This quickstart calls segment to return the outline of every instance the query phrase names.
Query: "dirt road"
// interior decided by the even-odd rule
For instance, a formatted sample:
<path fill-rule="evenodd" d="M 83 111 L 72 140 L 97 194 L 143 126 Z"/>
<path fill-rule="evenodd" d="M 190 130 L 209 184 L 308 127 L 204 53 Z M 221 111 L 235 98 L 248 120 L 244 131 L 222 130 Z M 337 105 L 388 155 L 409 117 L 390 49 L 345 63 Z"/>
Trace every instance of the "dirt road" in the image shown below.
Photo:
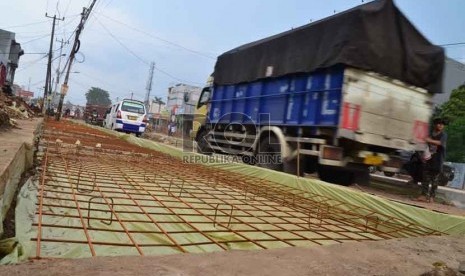
<path fill-rule="evenodd" d="M 324 247 L 304 248 L 291 248 L 260 251 L 232 251 L 220 253 L 174 255 L 158 257 L 101 257 L 81 259 L 68 259 L 35 261 L 19 265 L 2 267 L 0 275 L 32 275 L 36 276 L 69 275 L 97 275 L 102 276 L 133 275 L 277 275 L 416 275 L 431 271 L 435 262 L 442 262 L 450 268 L 457 271 L 460 263 L 465 261 L 465 237 L 425 237 L 419 238 L 357 243 L 349 243 Z"/>

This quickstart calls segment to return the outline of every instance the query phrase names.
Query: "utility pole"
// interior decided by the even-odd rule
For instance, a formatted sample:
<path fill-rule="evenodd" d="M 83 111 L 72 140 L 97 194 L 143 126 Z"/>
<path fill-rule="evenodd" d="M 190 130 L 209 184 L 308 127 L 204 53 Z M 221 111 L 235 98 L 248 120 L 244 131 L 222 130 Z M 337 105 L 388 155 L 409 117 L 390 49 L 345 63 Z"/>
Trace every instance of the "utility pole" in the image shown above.
<path fill-rule="evenodd" d="M 54 99 L 55 101 L 58 86 L 60 79 L 60 74 L 61 60 L 62 55 L 63 57 L 63 52 L 62 54 L 64 44 L 69 44 L 69 42 L 62 39 L 61 40 L 57 40 L 55 41 L 60 42 L 60 53 L 58 66 L 56 70 L 56 77 L 55 86 L 53 90 L 52 102 Z"/>
<path fill-rule="evenodd" d="M 150 95 L 152 88 L 153 76 L 154 72 L 155 62 L 151 62 L 150 66 L 149 75 L 147 80 L 146 91 L 145 99 L 144 103 L 145 103 L 146 112 L 148 112 L 150 103 Z"/>
<path fill-rule="evenodd" d="M 59 121 L 61 117 L 62 110 L 64 98 L 68 90 L 68 84 L 70 72 L 75 55 L 79 50 L 81 44 L 79 38 L 80 35 L 89 16 L 97 0 L 93 0 L 89 8 L 83 8 L 83 12 L 81 14 L 81 20 L 76 30 L 75 39 L 69 57 L 67 70 L 64 82 L 62 85 L 60 99 L 56 116 L 56 120 Z"/>
<path fill-rule="evenodd" d="M 55 14 L 53 17 L 49 16 L 46 12 L 45 16 L 48 18 L 52 18 L 53 19 L 52 30 L 50 44 L 48 56 L 48 60 L 46 77 L 46 81 L 44 93 L 44 102 L 42 106 L 42 113 L 45 114 L 48 107 L 47 103 L 48 101 L 48 96 L 50 95 L 51 91 L 51 85 L 52 57 L 53 51 L 52 53 L 53 47 L 54 36 L 55 30 L 56 20 L 64 21 L 65 18 L 57 18 Z"/>

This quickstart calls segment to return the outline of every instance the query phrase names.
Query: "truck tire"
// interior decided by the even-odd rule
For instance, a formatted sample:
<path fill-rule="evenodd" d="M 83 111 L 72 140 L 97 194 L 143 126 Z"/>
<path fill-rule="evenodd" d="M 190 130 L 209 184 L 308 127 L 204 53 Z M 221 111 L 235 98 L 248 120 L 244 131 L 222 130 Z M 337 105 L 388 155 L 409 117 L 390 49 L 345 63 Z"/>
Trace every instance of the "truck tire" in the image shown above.
<path fill-rule="evenodd" d="M 351 166 L 347 167 L 338 167 L 332 166 L 320 165 L 318 169 L 318 175 L 320 180 L 331 183 L 336 184 L 347 186 L 354 184 L 363 185 L 368 186 L 370 181 L 370 176 L 368 168 L 364 167 Z"/>
<path fill-rule="evenodd" d="M 318 168 L 318 177 L 323 181 L 331 183 L 336 184 L 347 186 L 353 184 L 353 174 L 347 171 L 340 167 L 330 166 L 324 165 L 320 165 Z"/>
<path fill-rule="evenodd" d="M 197 145 L 197 152 L 206 155 L 210 155 L 214 152 L 213 149 L 211 149 L 210 145 L 206 140 L 208 133 L 209 132 L 205 129 L 202 129 L 198 135 L 197 136 L 197 141 L 196 139 Z"/>
<path fill-rule="evenodd" d="M 286 173 L 290 174 L 297 175 L 297 168 L 298 170 L 297 162 L 297 158 L 292 159 L 294 160 L 283 162 L 283 171 Z M 298 176 L 303 176 L 307 165 L 306 159 L 302 157 L 300 157 L 299 172 Z"/>
<path fill-rule="evenodd" d="M 270 138 L 266 137 L 260 140 L 259 149 L 257 155 L 258 159 L 257 166 L 267 168 L 273 170 L 279 171 L 283 171 L 283 164 L 279 162 L 272 162 L 278 159 L 276 157 L 281 156 L 281 149 L 279 141 L 276 137 L 272 136 Z"/>

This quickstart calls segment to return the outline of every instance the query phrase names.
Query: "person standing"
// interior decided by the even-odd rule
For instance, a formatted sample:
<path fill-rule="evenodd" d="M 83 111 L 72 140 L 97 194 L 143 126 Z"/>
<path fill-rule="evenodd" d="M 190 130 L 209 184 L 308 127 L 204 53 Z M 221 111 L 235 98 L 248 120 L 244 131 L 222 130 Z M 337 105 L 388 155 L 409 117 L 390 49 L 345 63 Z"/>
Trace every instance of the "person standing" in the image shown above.
<path fill-rule="evenodd" d="M 430 155 L 429 159 L 425 161 L 423 173 L 422 190 L 422 195 L 417 199 L 420 201 L 432 201 L 435 197 L 439 179 L 439 176 L 443 168 L 443 164 L 445 160 L 446 148 L 447 135 L 444 131 L 445 121 L 442 119 L 438 118 L 433 121 L 433 129 L 430 137 L 425 138 L 425 141 L 427 144 Z"/>

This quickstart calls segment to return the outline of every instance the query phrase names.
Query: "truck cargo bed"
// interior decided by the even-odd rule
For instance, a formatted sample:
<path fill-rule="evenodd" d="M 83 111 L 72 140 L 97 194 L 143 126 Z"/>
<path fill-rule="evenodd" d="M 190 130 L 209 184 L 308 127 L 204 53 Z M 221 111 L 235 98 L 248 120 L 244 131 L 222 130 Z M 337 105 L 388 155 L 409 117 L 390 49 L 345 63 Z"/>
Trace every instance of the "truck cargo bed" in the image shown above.
<path fill-rule="evenodd" d="M 429 117 L 431 108 L 429 102 L 431 96 L 424 89 L 408 86 L 404 83 L 375 74 L 347 67 L 336 66 L 331 68 L 314 72 L 310 74 L 297 74 L 276 78 L 270 78 L 248 83 L 233 85 L 216 85 L 212 97 L 209 118 L 211 124 L 225 125 L 234 124 L 262 126 L 301 127 L 318 129 L 325 128 L 331 128 L 337 130 L 337 138 L 345 138 L 366 144 L 406 150 L 414 149 L 415 143 L 419 141 L 427 134 Z"/>

